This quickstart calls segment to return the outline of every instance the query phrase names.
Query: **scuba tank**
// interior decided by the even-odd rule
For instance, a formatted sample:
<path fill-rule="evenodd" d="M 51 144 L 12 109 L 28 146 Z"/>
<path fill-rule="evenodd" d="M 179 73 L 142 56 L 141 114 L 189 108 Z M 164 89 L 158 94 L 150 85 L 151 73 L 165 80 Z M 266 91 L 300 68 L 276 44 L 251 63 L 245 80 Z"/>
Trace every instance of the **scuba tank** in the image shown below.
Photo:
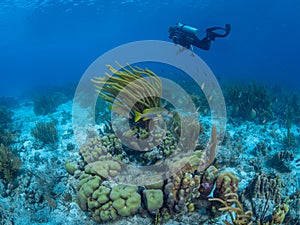
<path fill-rule="evenodd" d="M 198 29 L 187 25 L 185 24 L 179 23 L 178 22 L 176 26 L 180 29 L 178 30 L 181 30 L 188 33 L 194 34 L 195 34 L 195 36 L 198 31 Z"/>

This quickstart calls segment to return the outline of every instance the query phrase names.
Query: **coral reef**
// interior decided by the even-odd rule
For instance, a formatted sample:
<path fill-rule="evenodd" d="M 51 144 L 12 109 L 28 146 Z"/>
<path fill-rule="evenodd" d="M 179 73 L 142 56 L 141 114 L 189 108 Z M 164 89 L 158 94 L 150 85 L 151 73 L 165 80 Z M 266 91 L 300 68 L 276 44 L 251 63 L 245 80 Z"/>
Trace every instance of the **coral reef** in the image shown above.
<path fill-rule="evenodd" d="M 201 180 L 201 185 L 199 191 L 201 192 L 201 196 L 199 197 L 206 199 L 212 191 L 214 187 L 215 182 L 217 178 L 218 172 L 219 172 L 217 168 L 215 166 L 211 166 L 207 168 L 204 173 Z"/>
<path fill-rule="evenodd" d="M 0 177 L 2 177 L 7 181 L 11 183 L 19 170 L 21 166 L 21 161 L 19 157 L 14 155 L 11 151 L 9 147 L 7 147 L 2 144 L 0 146 Z"/>
<path fill-rule="evenodd" d="M 300 207 L 300 193 L 299 191 L 294 193 L 290 196 L 289 197 L 289 201 L 287 201 L 285 202 L 289 204 L 289 212 L 287 216 L 287 220 L 290 221 L 291 224 L 297 224 L 298 221 L 299 223 Z"/>
<path fill-rule="evenodd" d="M 239 179 L 231 172 L 224 172 L 219 175 L 216 180 L 216 188 L 214 192 L 214 196 L 222 199 L 226 199 L 227 194 L 232 193 L 236 193 L 238 190 L 238 185 Z"/>
<path fill-rule="evenodd" d="M 249 184 L 244 193 L 247 195 L 245 195 L 246 199 L 249 195 L 249 199 L 262 198 L 273 200 L 277 204 L 281 202 L 281 187 L 282 183 L 280 178 L 278 176 L 263 174 L 265 173 L 258 173 Z"/>
<path fill-rule="evenodd" d="M 51 121 L 53 122 L 45 123 L 41 122 L 35 124 L 37 125 L 31 130 L 31 133 L 35 139 L 43 143 L 44 144 L 55 144 L 58 140 L 58 132 L 55 126 L 56 126 L 56 122 L 55 121 Z"/>
<path fill-rule="evenodd" d="M 86 163 L 90 163 L 106 159 L 111 159 L 113 158 L 119 160 L 123 159 L 125 157 L 125 153 L 121 144 L 120 140 L 113 134 L 109 134 L 102 137 L 96 137 L 88 139 L 85 144 L 82 145 L 80 149 L 80 153 Z"/>
<path fill-rule="evenodd" d="M 281 204 L 276 206 L 273 211 L 272 217 L 270 222 L 267 223 L 269 224 L 282 224 L 289 210 L 289 206 L 287 202 L 288 201 L 285 201 Z"/>
<path fill-rule="evenodd" d="M 146 146 L 136 143 L 141 147 L 145 147 L 146 151 L 138 151 L 128 146 L 118 133 L 114 134 L 113 127 L 109 118 L 110 110 L 98 114 L 98 124 L 87 130 L 87 138 L 84 145 L 77 145 L 72 131 L 70 102 L 57 108 L 55 113 L 47 116 L 34 116 L 32 102 L 24 102 L 21 107 L 12 109 L 14 114 L 13 120 L 0 130 L 0 142 L 4 144 L 0 148 L 0 224 L 122 224 L 126 225 L 149 224 L 164 224 L 168 225 L 189 224 L 253 224 L 257 225 L 286 224 L 298 224 L 300 211 L 299 178 L 299 127 L 296 123 L 297 119 L 297 106 L 281 105 L 282 116 L 272 121 L 268 121 L 268 113 L 261 115 L 263 105 L 249 107 L 250 111 L 247 115 L 249 121 L 240 122 L 243 117 L 230 117 L 225 138 L 217 150 L 217 127 L 212 127 L 210 114 L 202 96 L 194 96 L 193 101 L 200 107 L 201 115 L 200 133 L 196 134 L 197 143 L 187 142 L 183 147 L 178 138 L 193 137 L 195 121 L 189 113 L 182 115 L 170 104 L 165 106 L 162 98 L 160 104 L 170 111 L 171 119 L 163 118 L 166 129 L 157 129 L 156 124 L 152 127 L 148 126 L 152 121 L 135 123 L 129 118 L 129 130 L 120 122 L 120 134 L 126 137 L 156 142 Z M 49 151 L 49 146 L 33 135 L 33 130 L 38 130 L 38 122 L 45 123 L 49 117 L 57 122 L 52 124 L 61 136 L 59 144 L 55 146 L 55 151 Z M 130 178 L 145 175 L 145 180 L 150 179 L 152 175 L 166 170 L 155 182 L 136 184 Z M 134 74 L 129 66 L 112 72 L 114 77 L 121 81 L 114 72 L 127 74 L 126 70 Z M 99 95 L 99 107 L 103 112 L 108 102 Z M 125 174 L 128 182 L 119 183 L 118 177 Z M 141 108 L 145 107 L 148 100 L 139 102 Z M 124 123 L 128 123 L 128 119 L 120 118 Z M 187 125 L 188 129 L 182 131 L 183 125 Z M 116 82 L 106 76 L 108 82 Z M 25 162 L 20 170 L 20 161 Z M 149 75 L 140 74 L 150 80 Z M 229 113 L 234 109 L 229 105 Z M 31 118 L 35 118 L 37 123 L 33 123 Z M 253 92 L 248 99 L 252 101 Z M 123 88 L 118 87 L 121 94 Z M 140 168 L 147 169 L 136 172 Z M 213 131 L 209 134 L 210 127 Z M 133 68 L 138 71 L 146 71 Z"/>
<path fill-rule="evenodd" d="M 167 180 L 166 184 L 164 188 L 164 192 L 166 200 L 166 205 L 169 210 L 176 213 L 183 211 L 187 211 L 189 203 L 194 199 L 198 198 L 200 196 L 200 192 L 198 191 L 200 186 L 200 176 L 192 173 L 187 172 L 185 173 L 181 171 L 176 174 Z"/>
<path fill-rule="evenodd" d="M 75 175 L 74 174 L 77 169 L 77 166 L 73 164 L 68 160 L 65 162 L 65 167 L 67 172 L 71 175 Z"/>
<path fill-rule="evenodd" d="M 57 106 L 53 100 L 49 97 L 45 96 L 42 96 L 34 100 L 34 113 L 37 115 L 48 115 L 46 114 L 50 113 L 54 112 Z"/>
<path fill-rule="evenodd" d="M 85 172 L 90 174 L 102 176 L 100 177 L 104 178 L 108 179 L 108 178 L 117 176 L 121 170 L 121 166 L 120 165 L 117 161 L 108 159 L 104 159 L 106 160 L 97 161 L 89 163 L 85 168 Z"/>
<path fill-rule="evenodd" d="M 0 143 L 2 143 L 6 146 L 12 143 L 16 135 L 16 134 L 13 133 L 8 130 L 3 128 L 3 127 L 0 126 Z"/>
<path fill-rule="evenodd" d="M 224 211 L 229 212 L 231 220 L 231 222 L 223 220 L 223 222 L 227 225 L 252 225 L 253 223 L 252 219 L 253 213 L 253 212 L 249 210 L 245 212 L 241 203 L 238 199 L 238 195 L 235 193 L 227 193 L 226 196 L 227 200 L 224 200 L 220 198 L 212 198 L 208 200 L 213 201 L 215 201 L 220 203 L 224 206 L 217 209 L 220 211 Z M 287 213 L 288 215 L 289 207 L 289 201 L 291 201 L 287 198 L 280 204 L 275 207 L 270 217 L 262 219 L 257 219 L 255 224 L 260 225 L 274 225 L 287 224 L 289 223 L 284 223 Z M 234 203 L 234 207 L 232 206 Z"/>
<path fill-rule="evenodd" d="M 15 97 L 9 96 L 10 97 L 6 96 L 0 96 L 0 105 L 3 106 L 4 106 L 11 109 L 17 108 L 19 106 L 19 102 L 18 101 Z"/>
<path fill-rule="evenodd" d="M 271 166 L 275 167 L 278 171 L 283 172 L 291 172 L 293 167 L 292 162 L 294 159 L 294 153 L 290 151 L 281 151 L 283 152 L 279 152 L 275 153 L 271 160 L 270 159 Z"/>
<path fill-rule="evenodd" d="M 13 121 L 12 117 L 14 114 L 11 110 L 7 108 L 7 107 L 0 104 L 0 143 L 5 144 L 3 145 L 7 146 L 12 143 L 14 139 L 17 134 L 16 132 L 12 131 L 12 127 L 11 124 Z"/>
<path fill-rule="evenodd" d="M 12 121 L 13 112 L 6 107 L 1 105 L 0 106 L 0 127 L 7 128 L 7 124 L 11 123 Z"/>
<path fill-rule="evenodd" d="M 51 93 L 47 93 L 47 95 L 42 96 L 38 96 L 34 101 L 34 111 L 35 115 L 46 115 L 55 111 L 58 106 L 63 103 L 67 101 L 67 97 L 64 93 L 60 92 L 55 92 Z"/>
<path fill-rule="evenodd" d="M 254 120 L 259 122 L 263 122 L 270 121 L 273 117 L 272 103 L 273 99 L 272 96 L 265 86 L 253 83 L 246 86 L 244 85 L 232 85 L 227 87 L 225 91 L 225 98 L 228 104 L 232 107 L 230 112 L 232 116 L 237 117 L 248 120 Z"/>
<path fill-rule="evenodd" d="M 253 223 L 251 220 L 252 215 L 252 211 L 247 211 L 245 212 L 242 205 L 241 204 L 238 199 L 238 195 L 235 193 L 230 193 L 230 192 L 224 195 L 224 196 L 226 200 L 225 200 L 221 198 L 210 198 L 209 201 L 215 201 L 221 203 L 223 207 L 221 207 L 217 210 L 221 211 L 225 211 L 229 212 L 231 220 L 231 222 L 223 220 L 223 222 L 227 225 L 252 225 Z M 232 206 L 234 203 L 235 207 Z"/>
<path fill-rule="evenodd" d="M 141 198 L 140 194 L 137 193 L 138 188 L 135 186 L 120 185 L 113 187 L 110 194 L 110 198 L 113 202 L 112 201 L 112 205 L 117 211 L 120 216 L 129 216 L 135 214 L 138 210 L 141 205 Z"/>
<path fill-rule="evenodd" d="M 282 183 L 280 178 L 276 176 L 272 175 L 268 175 L 263 173 L 258 173 L 249 184 L 247 188 L 243 191 L 241 195 L 241 199 L 243 203 L 247 208 L 253 212 L 253 216 L 255 217 L 257 221 L 264 222 L 268 219 L 268 215 L 272 215 L 272 209 L 274 209 L 277 205 L 281 203 L 281 189 Z"/>
<path fill-rule="evenodd" d="M 160 180 L 155 183 L 140 187 L 117 184 L 111 179 L 120 174 L 122 169 L 121 162 L 125 163 L 132 157 L 130 151 L 123 148 L 121 141 L 113 134 L 109 134 L 91 137 L 81 146 L 80 151 L 83 161 L 75 165 L 68 161 L 65 163 L 67 171 L 78 179 L 77 194 L 78 204 L 82 210 L 90 212 L 93 218 L 96 222 L 102 222 L 111 220 L 115 220 L 120 217 L 129 216 L 138 213 L 142 214 L 147 213 L 151 215 L 161 215 L 159 221 L 165 221 L 176 213 L 191 212 L 195 211 L 196 207 L 192 201 L 202 197 L 201 178 L 199 171 L 205 170 L 209 165 L 215 155 L 216 147 L 216 128 L 212 127 L 211 142 L 207 150 L 201 150 L 196 148 L 191 156 L 182 157 L 180 154 L 172 160 L 165 161 L 171 175 L 166 181 Z M 213 182 L 218 180 L 218 194 L 223 191 L 236 190 L 238 180 L 230 173 L 219 174 L 219 181 L 216 174 L 216 168 L 207 170 L 206 177 L 203 181 Z M 173 142 L 172 135 L 170 132 L 156 149 L 167 149 Z M 131 161 L 139 165 L 143 164 L 143 159 L 145 160 L 149 157 L 152 162 L 151 156 L 149 155 L 143 155 L 140 161 Z M 144 132 L 144 130 L 138 128 L 132 131 L 133 133 Z M 173 151 L 179 151 L 176 146 Z M 162 154 L 163 158 L 168 154 Z"/>

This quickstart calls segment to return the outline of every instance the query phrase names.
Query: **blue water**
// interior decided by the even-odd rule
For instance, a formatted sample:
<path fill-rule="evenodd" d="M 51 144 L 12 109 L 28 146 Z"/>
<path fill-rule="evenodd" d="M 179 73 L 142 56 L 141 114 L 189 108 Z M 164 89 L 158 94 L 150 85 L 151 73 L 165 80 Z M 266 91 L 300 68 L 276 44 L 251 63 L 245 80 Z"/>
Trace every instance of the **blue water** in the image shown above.
<path fill-rule="evenodd" d="M 229 22 L 232 26 L 232 32 L 227 38 L 216 40 L 209 51 L 195 49 L 195 53 L 202 57 L 214 72 L 224 81 L 245 81 L 254 80 L 268 84 L 278 84 L 298 91 L 300 70 L 298 54 L 300 50 L 300 18 L 299 14 L 300 4 L 298 0 L 196 0 L 169 0 L 153 0 L 149 1 L 139 0 L 108 1 L 50 0 L 37 0 L 33 1 L 17 0 L 1 0 L 0 5 L 0 70 L 1 76 L 0 95 L 19 95 L 38 86 L 62 85 L 71 82 L 78 82 L 86 69 L 95 59 L 108 50 L 128 42 L 151 39 L 168 41 L 168 28 L 179 21 L 196 27 L 204 32 L 198 36 L 204 35 L 205 27 L 216 26 L 222 26 Z"/>

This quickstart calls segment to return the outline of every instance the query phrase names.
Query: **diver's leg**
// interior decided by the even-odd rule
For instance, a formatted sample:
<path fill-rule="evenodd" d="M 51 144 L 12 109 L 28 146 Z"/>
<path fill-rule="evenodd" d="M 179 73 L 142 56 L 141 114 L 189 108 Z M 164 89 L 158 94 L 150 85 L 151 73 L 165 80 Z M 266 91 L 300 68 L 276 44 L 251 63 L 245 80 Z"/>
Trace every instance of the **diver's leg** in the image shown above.
<path fill-rule="evenodd" d="M 208 50 L 210 49 L 210 45 L 211 41 L 209 40 L 205 37 L 206 38 L 204 38 L 201 40 L 197 38 L 194 42 L 193 45 L 199 48 L 204 50 Z"/>

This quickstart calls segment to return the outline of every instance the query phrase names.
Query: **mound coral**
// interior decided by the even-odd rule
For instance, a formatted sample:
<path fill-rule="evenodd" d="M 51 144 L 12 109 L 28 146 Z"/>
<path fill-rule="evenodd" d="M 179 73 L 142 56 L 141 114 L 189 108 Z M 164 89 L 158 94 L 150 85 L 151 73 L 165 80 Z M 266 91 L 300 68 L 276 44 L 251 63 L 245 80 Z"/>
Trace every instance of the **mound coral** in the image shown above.
<path fill-rule="evenodd" d="M 143 192 L 143 196 L 144 200 L 147 210 L 151 212 L 157 210 L 161 208 L 163 204 L 163 192 L 161 190 L 151 189 L 150 190 L 146 190 Z"/>
<path fill-rule="evenodd" d="M 119 185 L 112 187 L 107 183 L 104 186 L 103 180 L 100 176 L 83 173 L 80 177 L 80 182 L 78 183 L 77 190 L 78 190 L 77 195 L 78 204 L 82 210 L 92 212 L 93 218 L 96 222 L 102 222 L 117 219 L 118 216 L 128 216 L 136 214 L 141 205 L 141 196 L 137 192 L 137 187 L 135 186 Z"/>

